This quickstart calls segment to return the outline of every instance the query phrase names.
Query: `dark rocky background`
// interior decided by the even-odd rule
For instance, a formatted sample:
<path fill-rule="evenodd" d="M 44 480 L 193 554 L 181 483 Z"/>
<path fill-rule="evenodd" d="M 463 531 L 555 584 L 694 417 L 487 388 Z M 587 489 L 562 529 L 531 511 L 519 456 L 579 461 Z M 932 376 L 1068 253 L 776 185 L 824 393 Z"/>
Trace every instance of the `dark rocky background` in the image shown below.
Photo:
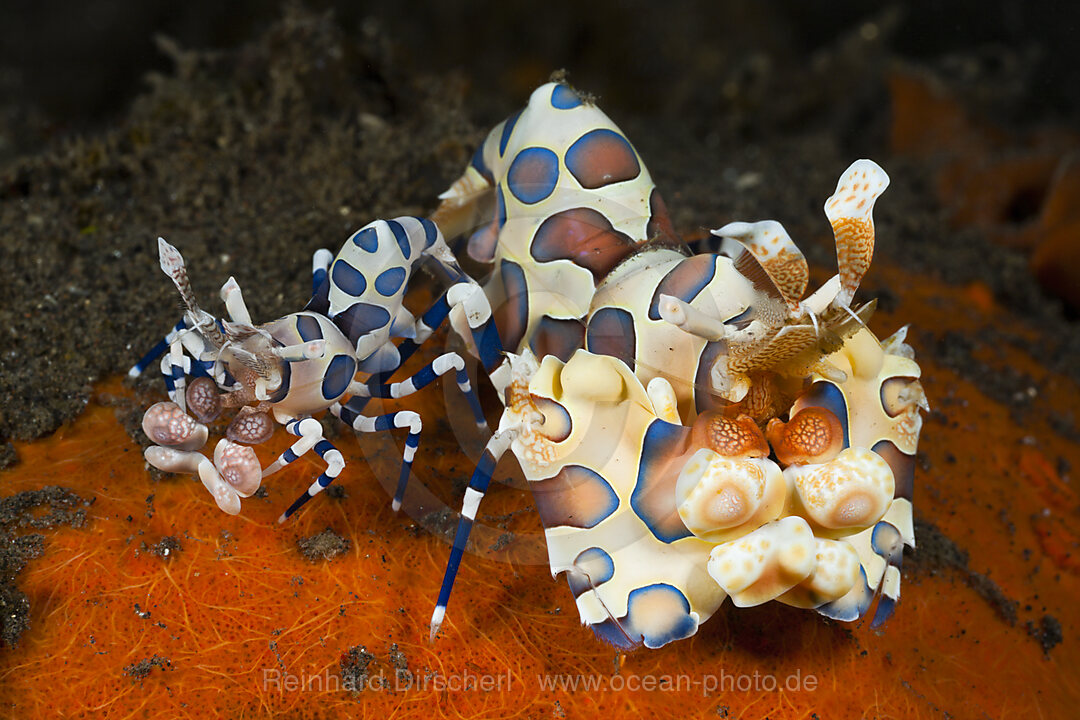
<path fill-rule="evenodd" d="M 98 378 L 125 371 L 179 315 L 172 288 L 158 270 L 154 238 L 163 234 L 183 250 L 208 307 L 226 276 L 236 275 L 257 318 L 269 319 L 299 307 L 306 298 L 310 254 L 377 216 L 428 211 L 490 126 L 523 103 L 532 89 L 560 67 L 628 132 L 662 188 L 678 229 L 690 233 L 735 219 L 778 218 L 817 266 L 832 266 L 832 246 L 820 208 L 839 174 L 855 157 L 871 156 L 888 169 L 894 183 L 878 207 L 880 257 L 958 284 L 984 283 L 1016 321 L 1039 328 L 1055 368 L 1080 375 L 1075 258 L 1080 239 L 1066 228 L 1046 251 L 1054 206 L 1075 207 L 1061 186 L 1077 143 L 1080 5 L 1064 3 L 965 2 L 896 4 L 695 2 L 672 9 L 644 1 L 581 3 L 433 3 L 427 8 L 378 3 L 150 2 L 16 2 L 0 4 L 0 441 L 39 437 L 80 412 Z M 897 103 L 909 87 L 928 89 L 950 112 Z M 963 355 L 984 340 L 972 335 L 918 351 Z M 876 287 L 870 277 L 867 292 L 902 303 L 903 288 Z M 0 466 L 14 458 L 7 444 Z"/>

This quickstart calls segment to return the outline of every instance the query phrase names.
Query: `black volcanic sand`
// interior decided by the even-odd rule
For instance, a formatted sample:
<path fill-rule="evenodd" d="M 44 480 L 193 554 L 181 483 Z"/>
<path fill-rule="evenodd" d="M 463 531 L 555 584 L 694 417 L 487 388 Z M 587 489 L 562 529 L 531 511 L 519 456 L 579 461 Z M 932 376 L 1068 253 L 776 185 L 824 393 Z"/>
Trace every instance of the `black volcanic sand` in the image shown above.
<path fill-rule="evenodd" d="M 557 67 L 533 63 L 499 66 L 478 43 L 471 68 L 437 67 L 439 51 L 467 41 L 454 35 L 478 17 L 448 18 L 438 9 L 433 29 L 414 37 L 400 18 L 388 24 L 291 7 L 235 49 L 199 52 L 160 37 L 157 46 L 172 67 L 152 75 L 129 107 L 78 133 L 63 130 L 45 109 L 4 100 L 6 76 L 0 71 L 0 334 L 0 468 L 18 461 L 10 440 L 29 440 L 49 433 L 81 413 L 98 379 L 127 370 L 180 316 L 178 297 L 158 266 L 156 239 L 160 234 L 182 250 L 204 306 L 218 312 L 217 289 L 235 275 L 257 320 L 269 320 L 302 307 L 310 291 L 310 256 L 319 247 L 337 248 L 350 233 L 374 218 L 430 212 L 437 196 L 460 172 L 488 127 L 525 103 L 529 91 Z M 874 157 L 889 171 L 893 183 L 875 211 L 881 259 L 957 284 L 982 279 L 1014 314 L 1010 321 L 1038 329 L 1051 366 L 1080 378 L 1080 331 L 1030 277 L 1024 255 L 993 245 L 975 232 L 948 230 L 932 186 L 933 165 L 888 156 L 889 103 L 883 78 L 897 64 L 934 76 L 1001 126 L 1029 127 L 1044 115 L 1075 111 L 1074 97 L 1049 107 L 1044 85 L 1027 83 L 1040 66 L 1002 45 L 902 61 L 898 55 L 911 38 L 904 16 L 896 11 L 830 24 L 843 30 L 827 36 L 795 7 L 736 11 L 716 42 L 688 43 L 681 36 L 701 36 L 700 22 L 686 16 L 664 28 L 647 24 L 611 27 L 612 54 L 604 56 L 598 11 L 586 10 L 577 35 L 557 41 L 554 56 L 580 59 L 583 71 L 570 67 L 570 80 L 593 94 L 638 147 L 659 185 L 678 229 L 689 232 L 739 219 L 780 219 L 815 267 L 834 267 L 834 251 L 821 206 L 842 170 L 857 157 Z M 975 349 L 989 342 L 1021 342 L 1008 334 L 988 338 L 974 330 L 942 337 L 925 328 L 916 348 L 1001 397 L 1016 398 L 1016 380 L 970 359 Z M 629 67 L 645 83 L 642 90 L 620 81 L 618 67 L 634 52 L 649 56 L 651 75 L 636 55 Z M 1049 649 L 1059 638 L 1060 628 L 1052 617 L 1030 631 Z M 966 567 L 962 549 L 948 559 L 927 559 L 924 570 Z M 519 50 L 529 58 L 541 57 L 527 28 L 499 16 L 525 35 Z M 902 294 L 875 281 L 871 269 L 865 295 L 895 298 Z M 7 571 L 12 577 L 37 547 L 28 545 Z M 985 594 L 1008 616 L 1011 602 L 989 589 Z M 140 383 L 160 394 L 160 381 L 152 371 Z M 515 45 L 508 41 L 490 55 L 504 61 Z M 1063 432 L 1076 433 L 1075 418 L 1060 418 Z M 168 664 L 151 660 L 133 678 Z M 479 37 L 491 39 L 492 29 L 477 25 Z M 19 157 L 18 142 L 33 150 Z"/>

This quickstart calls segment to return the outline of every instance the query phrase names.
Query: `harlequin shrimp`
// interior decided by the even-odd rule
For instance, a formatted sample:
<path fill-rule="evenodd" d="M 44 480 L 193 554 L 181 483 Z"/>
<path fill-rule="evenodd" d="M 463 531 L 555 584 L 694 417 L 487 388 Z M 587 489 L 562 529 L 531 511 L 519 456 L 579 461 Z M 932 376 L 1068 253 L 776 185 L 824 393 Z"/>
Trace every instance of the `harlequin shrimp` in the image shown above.
<path fill-rule="evenodd" d="M 511 358 L 513 373 L 506 411 L 471 480 L 432 627 L 432 638 L 442 623 L 449 594 L 478 507 L 499 455 L 509 448 L 519 460 L 544 526 L 551 573 L 565 574 L 583 622 L 602 639 L 620 648 L 656 647 L 691 636 L 729 597 L 737 608 L 775 600 L 845 621 L 863 616 L 879 593 L 878 617 L 889 613 L 899 590 L 899 560 L 903 543 L 914 543 L 910 517 L 911 482 L 892 471 L 893 455 L 850 444 L 884 436 L 884 443 L 910 441 L 918 410 L 888 414 L 918 401 L 891 387 L 889 402 L 876 397 L 878 424 L 864 405 L 848 416 L 866 425 L 846 424 L 820 448 L 783 432 L 779 451 L 750 417 L 707 412 L 686 426 L 679 416 L 671 384 L 658 376 L 646 388 L 622 360 L 579 350 L 565 363 L 550 355 L 538 363 L 529 350 Z M 847 399 L 866 400 L 871 388 L 917 371 L 899 338 L 882 346 L 866 332 L 830 360 L 851 370 Z M 805 433 L 814 399 L 830 393 L 814 391 L 782 431 L 800 422 Z"/>
<path fill-rule="evenodd" d="M 313 449 L 327 467 L 279 518 L 282 522 L 338 477 L 346 464 L 340 452 L 323 435 L 321 424 L 312 415 L 327 410 L 358 432 L 379 432 L 400 428 L 408 430 L 393 509 L 399 508 L 423 427 L 420 416 L 409 409 L 371 417 L 360 413 L 370 397 L 401 398 L 414 393 L 452 370 L 480 425 L 486 425 L 462 358 L 454 351 L 442 354 L 411 377 L 391 384 L 385 381 L 446 319 L 467 338 L 479 338 L 482 346 L 470 348 L 481 357 L 499 354 L 498 339 L 490 320 L 490 309 L 480 288 L 460 270 L 436 226 L 428 219 L 403 217 L 373 222 L 354 233 L 335 257 L 323 248 L 313 256 L 313 295 L 303 310 L 262 325 L 254 325 L 236 281 L 231 277 L 220 290 L 230 319 L 217 320 L 198 305 L 180 252 L 159 237 L 159 264 L 179 290 L 187 311 L 170 333 L 128 372 L 139 376 L 159 355 L 170 401 L 154 404 L 144 414 L 143 429 L 155 444 L 144 451 L 148 463 L 164 471 L 196 473 L 224 512 L 237 514 L 241 499 L 255 492 L 263 480 Z M 421 261 L 431 261 L 451 285 L 418 320 L 401 304 L 412 274 Z M 250 446 L 267 440 L 275 421 L 299 439 L 264 471 Z M 239 409 L 210 459 L 198 451 L 208 439 L 207 425 L 228 408 Z M 355 379 L 357 372 L 368 375 L 363 381 Z M 406 338 L 395 347 L 391 338 Z"/>
<path fill-rule="evenodd" d="M 903 330 L 881 345 L 864 326 L 874 306 L 849 307 L 873 252 L 872 206 L 889 178 L 871 161 L 859 161 L 846 171 L 825 207 L 837 241 L 840 274 L 806 299 L 807 263 L 783 228 L 776 222 L 732 223 L 714 233 L 726 240 L 725 254 L 692 255 L 677 241 L 643 165 L 624 137 L 587 156 L 590 168 L 569 150 L 591 134 L 590 121 L 618 132 L 594 106 L 577 126 L 555 111 L 583 107 L 580 97 L 559 83 L 535 91 L 526 110 L 494 129 L 435 214 L 455 236 L 493 189 L 493 219 L 468 241 L 471 256 L 496 262 L 486 286 L 506 347 L 521 350 L 493 381 L 505 390 L 506 410 L 471 479 L 432 625 L 432 638 L 440 625 L 476 512 L 500 455 L 512 448 L 528 479 L 545 526 L 552 573 L 566 572 L 583 621 L 616 646 L 656 646 L 692 634 L 728 595 L 738 607 L 776 599 L 846 621 L 861 617 L 881 591 L 875 623 L 886 620 L 897 597 L 902 546 L 914 544 L 910 504 L 914 455 L 925 399 Z M 592 187 L 580 179 L 594 172 L 609 182 Z"/>

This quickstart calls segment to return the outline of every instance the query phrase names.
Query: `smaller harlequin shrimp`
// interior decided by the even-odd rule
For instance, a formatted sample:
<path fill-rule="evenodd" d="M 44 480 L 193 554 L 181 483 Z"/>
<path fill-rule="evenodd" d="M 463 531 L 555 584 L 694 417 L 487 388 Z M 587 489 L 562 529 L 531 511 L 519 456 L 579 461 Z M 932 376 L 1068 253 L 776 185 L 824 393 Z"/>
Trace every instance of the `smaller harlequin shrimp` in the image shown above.
<path fill-rule="evenodd" d="M 216 319 L 198 307 L 182 256 L 175 248 L 159 238 L 160 265 L 178 288 L 188 310 L 169 334 L 128 372 L 136 377 L 165 352 L 161 365 L 171 401 L 153 405 L 144 415 L 143 428 L 156 444 L 145 451 L 147 462 L 164 471 L 197 473 L 222 510 L 235 515 L 240 509 L 240 498 L 252 495 L 263 479 L 313 450 L 327 467 L 281 516 L 283 521 L 336 479 L 346 465 L 340 452 L 324 437 L 321 423 L 312 416 L 327 409 L 358 432 L 379 432 L 399 428 L 408 430 L 394 507 L 399 508 L 423 426 L 419 414 L 405 410 L 369 418 L 360 412 L 370 397 L 402 398 L 452 371 L 471 405 L 478 425 L 486 424 L 459 354 L 445 353 L 402 382 L 389 383 L 385 380 L 449 316 L 481 357 L 498 357 L 500 352 L 485 295 L 459 268 L 431 220 L 405 217 L 374 222 L 352 234 L 336 257 L 320 249 L 313 258 L 313 294 L 305 309 L 262 325 L 254 325 L 238 285 L 231 277 L 221 290 L 230 319 Z M 422 317 L 416 320 L 401 303 L 413 271 L 423 261 L 433 262 L 450 281 L 450 287 Z M 274 420 L 299 439 L 264 471 L 250 445 L 261 443 L 272 435 Z M 213 462 L 199 451 L 209 435 L 206 425 L 228 408 L 239 408 L 225 438 L 216 445 Z M 391 338 L 406 338 L 399 346 Z"/>

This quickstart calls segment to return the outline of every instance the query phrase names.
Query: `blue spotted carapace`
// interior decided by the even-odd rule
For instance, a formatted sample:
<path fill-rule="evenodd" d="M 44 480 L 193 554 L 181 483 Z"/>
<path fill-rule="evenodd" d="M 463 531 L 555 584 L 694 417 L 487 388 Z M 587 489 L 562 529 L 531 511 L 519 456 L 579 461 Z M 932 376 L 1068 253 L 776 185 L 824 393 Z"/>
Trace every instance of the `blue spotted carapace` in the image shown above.
<path fill-rule="evenodd" d="M 480 224 L 467 243 L 470 256 L 493 265 L 485 286 L 509 359 L 493 376 L 507 406 L 470 482 L 431 630 L 438 631 L 476 512 L 500 455 L 511 448 L 527 478 L 544 524 L 552 573 L 566 573 L 583 622 L 616 646 L 658 646 L 692 634 L 729 596 L 738 607 L 775 599 L 845 621 L 859 618 L 881 594 L 875 623 L 887 618 L 898 595 L 902 545 L 914 543 L 910 504 L 914 453 L 926 401 L 903 330 L 881 344 L 864 326 L 874 306 L 850 307 L 873 251 L 872 207 L 889 180 L 878 166 L 862 159 L 846 170 L 825 206 L 836 240 L 840 273 L 806 299 L 807 262 L 778 222 L 732 223 L 714 232 L 725 242 L 721 252 L 693 255 L 676 237 L 646 168 L 632 146 L 606 115 L 563 83 L 549 83 L 534 91 L 526 108 L 493 129 L 433 216 L 452 238 Z"/>
<path fill-rule="evenodd" d="M 388 377 L 448 318 L 468 338 L 473 352 L 492 363 L 501 353 L 487 300 L 479 287 L 459 269 L 435 224 L 426 219 L 403 217 L 387 221 L 377 220 L 353 234 L 335 257 L 321 249 L 313 257 L 313 295 L 304 310 L 260 326 L 254 326 L 236 282 L 230 278 L 221 291 L 230 319 L 216 320 L 197 305 L 180 252 L 159 239 L 160 264 L 176 285 L 188 309 L 183 318 L 163 340 L 129 371 L 139 376 L 159 355 L 170 399 L 147 409 L 142 426 L 156 444 L 145 451 L 148 462 L 162 470 L 197 473 L 223 511 L 235 514 L 240 511 L 240 498 L 252 495 L 263 478 L 314 450 L 328 466 L 280 517 L 282 521 L 336 479 L 344 467 L 343 455 L 326 439 L 314 414 L 327 410 L 359 432 L 377 432 L 401 428 L 408 430 L 394 507 L 399 508 L 423 426 L 419 415 L 409 409 L 372 417 L 361 414 L 370 397 L 403 398 L 453 370 L 479 425 L 486 424 L 460 355 L 452 352 L 442 354 L 410 378 L 389 384 Z M 410 279 L 421 261 L 429 261 L 450 286 L 418 320 L 401 304 Z M 273 431 L 271 417 L 299 439 L 264 471 L 249 445 L 264 441 Z M 206 425 L 227 408 L 240 409 L 215 451 L 213 462 L 198 451 L 209 436 Z"/>

